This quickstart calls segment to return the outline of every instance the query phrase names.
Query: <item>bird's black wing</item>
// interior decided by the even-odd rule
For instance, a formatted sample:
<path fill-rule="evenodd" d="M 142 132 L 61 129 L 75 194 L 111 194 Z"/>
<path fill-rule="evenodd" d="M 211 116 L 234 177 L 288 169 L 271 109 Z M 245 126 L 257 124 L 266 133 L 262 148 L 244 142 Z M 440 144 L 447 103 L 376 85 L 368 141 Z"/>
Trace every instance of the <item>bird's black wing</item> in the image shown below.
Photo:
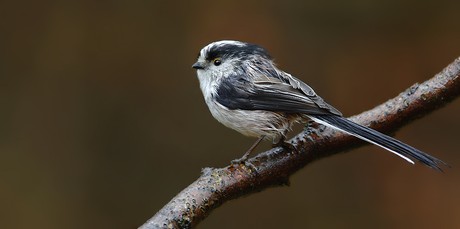
<path fill-rule="evenodd" d="M 278 112 L 312 114 L 330 114 L 341 115 L 341 113 L 331 106 L 323 101 L 320 97 L 316 95 L 312 89 L 306 93 L 300 88 L 296 88 L 292 85 L 277 78 L 269 77 L 260 77 L 251 83 L 244 77 L 236 75 L 223 79 L 220 85 L 217 89 L 216 101 L 230 109 L 257 110 L 264 110 Z"/>

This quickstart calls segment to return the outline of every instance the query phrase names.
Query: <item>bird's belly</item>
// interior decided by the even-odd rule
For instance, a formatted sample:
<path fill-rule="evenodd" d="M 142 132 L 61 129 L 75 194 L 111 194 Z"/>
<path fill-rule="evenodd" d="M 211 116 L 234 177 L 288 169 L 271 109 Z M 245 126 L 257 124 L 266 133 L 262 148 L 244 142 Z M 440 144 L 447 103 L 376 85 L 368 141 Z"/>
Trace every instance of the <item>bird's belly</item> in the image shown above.
<path fill-rule="evenodd" d="M 291 120 L 282 113 L 258 110 L 243 110 L 237 109 L 231 110 L 214 101 L 207 102 L 207 103 L 213 117 L 226 126 L 239 132 L 244 135 L 252 137 L 259 137 L 263 135 L 270 139 L 270 138 L 274 139 L 282 135 L 291 127 Z"/>

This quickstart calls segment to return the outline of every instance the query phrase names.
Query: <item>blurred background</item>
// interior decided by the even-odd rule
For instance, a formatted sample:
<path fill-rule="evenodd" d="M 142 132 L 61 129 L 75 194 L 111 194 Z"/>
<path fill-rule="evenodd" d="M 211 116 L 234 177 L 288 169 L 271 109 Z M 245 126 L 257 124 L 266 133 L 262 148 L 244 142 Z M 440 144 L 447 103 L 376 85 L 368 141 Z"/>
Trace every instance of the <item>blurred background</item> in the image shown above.
<path fill-rule="evenodd" d="M 137 228 L 152 216 L 175 195 L 198 177 L 202 167 L 224 167 L 233 159 L 240 157 L 254 141 L 226 128 L 213 119 L 204 103 L 192 65 L 202 47 L 212 41 L 223 39 L 235 39 L 260 44 L 269 50 L 281 68 L 310 84 L 324 98 L 348 116 L 367 110 L 395 96 L 416 82 L 422 82 L 432 77 L 460 55 L 460 31 L 458 27 L 459 1 L 398 1 L 394 0 L 352 1 L 225 1 L 189 1 L 144 0 L 134 1 L 2 1 L 0 7 L 0 228 Z M 376 147 L 368 146 L 321 160 L 307 166 L 292 177 L 290 187 L 274 188 L 224 204 L 200 224 L 200 228 L 460 228 L 460 158 L 459 153 L 460 99 L 401 129 L 396 137 L 450 163 L 453 167 L 442 174 L 420 165 L 413 166 Z M 268 142 L 257 150 L 269 149 Z"/>

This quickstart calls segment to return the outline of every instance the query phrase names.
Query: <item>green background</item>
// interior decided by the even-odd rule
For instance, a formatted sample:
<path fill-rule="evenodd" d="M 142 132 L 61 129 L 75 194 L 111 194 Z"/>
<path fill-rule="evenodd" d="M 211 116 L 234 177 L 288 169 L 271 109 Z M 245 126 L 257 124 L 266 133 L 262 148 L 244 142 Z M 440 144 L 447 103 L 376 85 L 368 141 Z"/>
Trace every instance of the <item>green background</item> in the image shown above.
<path fill-rule="evenodd" d="M 142 1 L 11 1 L 0 4 L 0 228 L 135 228 L 140 226 L 176 194 L 199 176 L 201 167 L 225 167 L 230 160 L 240 157 L 255 139 L 247 138 L 223 126 L 213 119 L 204 103 L 192 65 L 200 49 L 209 42 L 222 39 L 236 39 L 260 44 L 269 50 L 280 67 L 308 83 L 325 99 L 348 116 L 359 113 L 385 101 L 417 82 L 427 80 L 460 55 L 459 1 L 288 1 Z M 291 177 L 291 187 L 274 188 L 224 204 L 203 221 L 199 228 L 460 228 L 460 158 L 459 154 L 460 104 L 458 100 L 432 114 L 405 127 L 396 134 L 398 138 L 442 159 L 454 166 L 443 175 L 420 165 L 413 166 L 379 148 L 368 146 L 312 163 Z M 266 143 L 257 150 L 267 149 L 270 143 Z"/>

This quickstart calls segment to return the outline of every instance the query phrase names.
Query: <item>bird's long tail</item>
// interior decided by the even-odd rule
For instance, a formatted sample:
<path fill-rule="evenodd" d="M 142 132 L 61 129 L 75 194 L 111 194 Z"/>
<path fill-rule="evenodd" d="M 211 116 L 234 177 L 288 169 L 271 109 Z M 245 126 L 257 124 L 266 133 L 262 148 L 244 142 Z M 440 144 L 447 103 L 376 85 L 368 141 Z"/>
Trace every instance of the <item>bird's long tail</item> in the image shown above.
<path fill-rule="evenodd" d="M 334 115 L 308 115 L 313 121 L 317 122 L 352 135 L 363 140 L 381 147 L 399 156 L 409 162 L 413 164 L 412 158 L 417 160 L 431 168 L 441 171 L 440 164 L 448 166 L 446 163 L 432 156 L 421 151 L 398 140 L 388 136 L 370 128 L 360 125 L 340 116 Z"/>

